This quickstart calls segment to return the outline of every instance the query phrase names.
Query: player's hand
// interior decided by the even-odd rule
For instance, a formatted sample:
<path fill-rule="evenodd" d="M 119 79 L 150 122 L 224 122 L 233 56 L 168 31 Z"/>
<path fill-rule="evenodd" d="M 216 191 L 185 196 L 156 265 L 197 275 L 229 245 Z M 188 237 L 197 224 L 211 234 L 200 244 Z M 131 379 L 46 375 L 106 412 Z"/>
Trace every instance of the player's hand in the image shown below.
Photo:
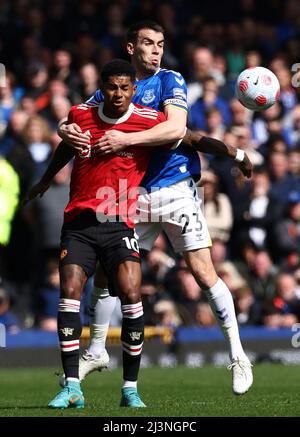
<path fill-rule="evenodd" d="M 250 178 L 251 179 L 253 166 L 249 158 L 245 152 L 245 155 L 243 161 L 238 164 L 238 166 L 241 171 L 245 177 Z"/>
<path fill-rule="evenodd" d="M 128 141 L 127 133 L 122 132 L 115 130 L 105 131 L 104 137 L 103 135 L 94 145 L 93 152 L 99 155 L 105 155 L 118 152 L 123 150 L 129 146 Z"/>
<path fill-rule="evenodd" d="M 62 124 L 58 129 L 58 133 L 61 138 L 70 146 L 80 151 L 84 148 L 90 145 L 90 137 L 87 133 L 82 133 L 80 126 L 75 123 L 70 123 L 72 124 Z"/>
<path fill-rule="evenodd" d="M 35 198 L 39 196 L 41 198 L 48 189 L 50 185 L 50 183 L 48 184 L 44 184 L 46 183 L 39 182 L 31 188 L 22 201 L 22 206 L 24 206 L 29 202 Z"/>

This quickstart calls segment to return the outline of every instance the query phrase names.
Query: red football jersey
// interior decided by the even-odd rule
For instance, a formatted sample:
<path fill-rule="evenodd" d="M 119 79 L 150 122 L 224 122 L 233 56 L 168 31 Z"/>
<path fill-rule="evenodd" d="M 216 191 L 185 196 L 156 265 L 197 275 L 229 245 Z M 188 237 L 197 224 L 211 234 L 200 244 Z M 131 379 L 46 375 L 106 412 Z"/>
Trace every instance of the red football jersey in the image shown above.
<path fill-rule="evenodd" d="M 133 219 L 129 217 L 136 208 L 137 192 L 136 187 L 138 187 L 144 175 L 148 165 L 152 147 L 129 147 L 122 151 L 115 154 L 100 156 L 93 152 L 93 145 L 107 131 L 112 129 L 124 132 L 135 132 L 149 129 L 161 122 L 166 120 L 164 114 L 152 109 L 131 103 L 126 114 L 117 120 L 106 117 L 103 113 L 103 103 L 96 107 L 90 107 L 85 104 L 81 104 L 71 108 L 68 119 L 69 123 L 77 123 L 84 133 L 88 133 L 91 139 L 90 148 L 81 153 L 76 152 L 75 160 L 71 177 L 70 194 L 70 200 L 65 210 L 64 221 L 68 221 L 84 210 L 92 210 L 96 213 L 98 218 L 120 217 L 130 227 L 134 226 Z"/>

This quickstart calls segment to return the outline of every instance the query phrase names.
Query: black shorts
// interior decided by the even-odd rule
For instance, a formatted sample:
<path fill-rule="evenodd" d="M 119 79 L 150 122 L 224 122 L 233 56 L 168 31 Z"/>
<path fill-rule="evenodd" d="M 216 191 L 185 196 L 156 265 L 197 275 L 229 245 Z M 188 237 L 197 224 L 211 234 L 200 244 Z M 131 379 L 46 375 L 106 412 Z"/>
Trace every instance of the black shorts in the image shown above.
<path fill-rule="evenodd" d="M 134 230 L 130 228 L 123 222 L 111 222 L 101 223 L 97 221 L 95 214 L 88 212 L 84 212 L 75 217 L 73 220 L 64 224 L 62 228 L 61 241 L 60 268 L 65 265 L 70 264 L 75 264 L 81 266 L 89 278 L 95 271 L 97 261 L 99 260 L 106 273 L 109 278 L 113 278 L 119 264 L 127 260 L 140 263 L 139 250 L 137 241 L 134 235 Z"/>

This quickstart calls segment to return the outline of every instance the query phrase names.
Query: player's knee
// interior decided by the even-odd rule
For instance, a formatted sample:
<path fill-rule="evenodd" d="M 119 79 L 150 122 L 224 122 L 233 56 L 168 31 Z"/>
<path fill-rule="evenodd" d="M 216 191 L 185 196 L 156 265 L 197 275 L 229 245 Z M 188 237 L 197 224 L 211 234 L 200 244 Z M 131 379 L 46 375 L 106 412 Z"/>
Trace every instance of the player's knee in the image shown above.
<path fill-rule="evenodd" d="M 126 304 L 133 304 L 138 302 L 141 301 L 141 297 L 140 288 L 137 283 L 133 282 L 129 282 L 124 288 L 123 286 L 122 295 L 122 301 Z"/>
<path fill-rule="evenodd" d="M 206 289 L 211 287 L 216 281 L 216 273 L 213 267 L 208 263 L 204 263 L 200 262 L 201 263 L 197 263 L 197 265 L 191 266 L 191 271 L 198 284 L 200 285 L 202 289 Z"/>
<path fill-rule="evenodd" d="M 80 286 L 75 283 L 71 282 L 67 282 L 69 283 L 62 284 L 61 289 L 61 298 L 65 298 L 70 299 L 80 300 L 81 291 Z"/>

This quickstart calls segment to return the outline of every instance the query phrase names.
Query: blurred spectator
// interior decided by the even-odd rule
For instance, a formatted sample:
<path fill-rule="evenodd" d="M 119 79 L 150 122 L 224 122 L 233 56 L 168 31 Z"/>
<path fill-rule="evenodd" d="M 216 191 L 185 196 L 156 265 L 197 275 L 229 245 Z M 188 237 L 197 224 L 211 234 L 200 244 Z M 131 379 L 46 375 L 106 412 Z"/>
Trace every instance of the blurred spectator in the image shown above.
<path fill-rule="evenodd" d="M 151 325 L 155 324 L 154 317 L 154 313 L 153 311 L 154 305 L 157 301 L 166 297 L 167 298 L 166 294 L 161 289 L 155 278 L 150 275 L 143 275 L 142 278 L 141 292 L 143 307 L 145 321 L 145 325 Z"/>
<path fill-rule="evenodd" d="M 158 248 L 153 248 L 147 255 L 148 274 L 152 274 L 158 281 L 162 281 L 165 276 L 169 270 L 175 266 L 175 260 Z"/>
<path fill-rule="evenodd" d="M 46 169 L 49 157 L 51 153 L 50 138 L 50 131 L 47 123 L 45 119 L 39 116 L 33 116 L 28 119 L 23 132 L 23 139 L 25 148 L 24 152 L 24 156 L 28 154 L 28 159 L 32 160 L 34 164 L 32 178 L 32 183 L 40 179 Z"/>
<path fill-rule="evenodd" d="M 283 109 L 281 104 L 277 101 L 275 104 L 266 110 L 255 114 L 251 127 L 252 127 L 252 135 L 253 139 L 259 146 L 267 143 L 267 147 L 271 136 L 275 134 L 283 134 L 282 123 Z M 268 154 L 268 150 L 264 151 L 264 146 L 261 152 L 266 158 Z"/>
<path fill-rule="evenodd" d="M 26 123 L 28 119 L 28 115 L 25 111 L 21 110 L 15 110 L 11 115 L 4 136 L 1 140 L 0 147 L 0 153 L 4 156 L 8 156 L 11 152 L 14 146 L 21 143 L 22 141 L 21 135 Z"/>
<path fill-rule="evenodd" d="M 169 300 L 161 300 L 154 305 L 154 313 L 156 321 L 156 326 L 162 326 L 171 328 L 175 328 L 179 327 L 182 323 L 181 319 L 176 307 L 175 303 Z"/>
<path fill-rule="evenodd" d="M 73 103 L 79 103 L 88 100 L 95 92 L 98 88 L 98 78 L 99 80 L 98 72 L 95 65 L 91 63 L 89 63 L 82 66 L 79 71 L 79 77 L 80 81 L 77 90 L 71 94 L 71 98 Z"/>
<path fill-rule="evenodd" d="M 7 126 L 9 122 L 11 115 L 16 107 L 21 97 L 23 92 L 21 88 L 16 87 L 16 81 L 14 76 L 11 72 L 6 72 L 6 86 L 0 86 L 0 139 L 5 132 Z"/>
<path fill-rule="evenodd" d="M 250 287 L 253 291 L 254 295 L 256 299 L 259 304 L 264 305 L 272 302 L 275 295 L 276 290 L 276 286 L 277 270 L 271 259 L 271 258 L 268 252 L 263 250 L 257 252 L 252 271 L 250 272 L 249 279 L 249 283 Z"/>
<path fill-rule="evenodd" d="M 227 36 L 229 48 L 226 55 L 227 59 L 228 69 L 228 75 L 231 80 L 235 80 L 240 72 L 245 68 L 245 51 L 243 45 L 243 38 L 242 29 L 240 25 L 234 23 L 230 23 L 227 27 Z"/>
<path fill-rule="evenodd" d="M 274 233 L 274 245 L 277 256 L 276 258 L 280 264 L 285 264 L 285 267 L 295 268 L 300 262 L 300 192 L 296 191 L 292 191 L 289 195 L 288 200 L 288 204 L 286 210 L 286 217 L 276 223 Z"/>
<path fill-rule="evenodd" d="M 300 321 L 300 288 L 297 284 L 295 279 L 292 274 L 286 273 L 282 273 L 278 275 L 276 286 L 276 295 L 273 301 L 274 307 L 280 309 L 282 315 L 284 316 L 281 324 L 287 327 L 292 327 L 293 324 Z M 296 317 L 287 317 L 293 315 Z"/>
<path fill-rule="evenodd" d="M 205 116 L 208 112 L 214 108 L 218 109 L 221 115 L 219 123 L 227 126 L 231 120 L 231 116 L 230 112 L 229 107 L 226 101 L 219 97 L 218 92 L 218 86 L 216 80 L 212 77 L 208 76 L 202 80 L 203 91 L 202 92 L 202 96 L 198 99 L 190 106 L 189 117 L 189 125 L 191 129 L 195 129 L 207 131 L 208 129 L 208 124 Z"/>
<path fill-rule="evenodd" d="M 12 312 L 10 309 L 10 300 L 8 295 L 4 288 L 0 287 L 0 324 L 2 324 L 5 326 L 7 333 L 12 334 L 17 334 L 20 330 L 21 328 L 20 323 L 16 317 Z"/>
<path fill-rule="evenodd" d="M 55 131 L 59 122 L 63 119 L 67 118 L 70 108 L 71 110 L 71 105 L 70 101 L 66 98 L 62 96 L 55 96 L 57 97 L 53 97 L 50 103 L 49 113 L 48 120 L 49 126 Z"/>
<path fill-rule="evenodd" d="M 289 69 L 287 68 L 280 68 L 276 73 L 280 86 L 280 102 L 282 102 L 284 110 L 285 115 L 286 114 L 290 111 L 296 106 L 297 102 L 297 98 L 295 90 L 292 86 L 292 82 L 291 73 Z"/>
<path fill-rule="evenodd" d="M 272 184 L 271 189 L 271 194 L 276 198 L 282 202 L 283 204 L 287 204 L 289 194 L 291 191 L 298 190 L 300 191 L 300 180 L 295 178 L 288 173 L 288 159 L 287 154 L 275 151 L 270 153 L 269 160 L 269 169 L 270 171 Z"/>
<path fill-rule="evenodd" d="M 217 238 L 213 239 L 212 238 L 211 255 L 212 261 L 216 269 L 218 269 L 218 266 L 224 262 L 226 260 L 227 256 L 227 247 L 224 241 Z"/>
<path fill-rule="evenodd" d="M 39 62 L 32 62 L 27 66 L 26 71 L 26 81 L 27 87 L 26 94 L 35 100 L 35 106 L 38 110 L 42 110 L 47 106 L 48 100 L 47 90 L 48 78 L 48 73 L 47 69 L 45 65 Z"/>
<path fill-rule="evenodd" d="M 90 33 L 81 33 L 83 34 L 78 34 L 76 42 L 76 50 L 75 55 L 76 65 L 77 69 L 86 64 L 93 63 L 97 57 L 97 45 L 95 41 Z M 98 27 L 98 23 L 97 25 L 96 27 Z"/>
<path fill-rule="evenodd" d="M 185 323 L 190 325 L 195 324 L 196 316 L 197 305 L 201 299 L 201 291 L 200 287 L 195 280 L 191 272 L 185 267 L 180 267 L 176 274 L 176 280 L 178 283 L 179 288 L 178 301 L 177 301 L 180 308 L 180 313 Z"/>
<path fill-rule="evenodd" d="M 70 52 L 66 49 L 62 48 L 54 52 L 53 59 L 53 68 L 51 72 L 51 78 L 55 80 L 63 81 L 70 89 L 76 86 L 78 82 L 77 76 L 73 73 L 71 66 L 72 60 L 72 56 Z"/>
<path fill-rule="evenodd" d="M 256 303 L 254 294 L 250 288 L 246 286 L 244 286 L 237 289 L 234 294 L 234 300 L 237 318 L 239 325 L 255 325 L 260 323 L 261 319 L 261 310 L 260 306 Z"/>
<path fill-rule="evenodd" d="M 230 107 L 232 115 L 232 120 L 231 124 L 235 126 L 244 126 L 248 124 L 250 120 L 251 116 L 251 111 L 249 110 L 245 107 L 236 99 L 232 99 L 230 102 Z"/>
<path fill-rule="evenodd" d="M 224 241 L 226 243 L 229 239 L 233 221 L 233 216 L 230 202 L 227 196 L 223 193 L 218 193 L 218 178 L 213 172 L 209 171 L 202 172 L 201 183 L 204 187 L 205 209 L 205 217 L 207 221 L 209 232 L 212 239 L 216 239 Z"/>
<path fill-rule="evenodd" d="M 214 62 L 213 55 L 211 50 L 205 47 L 199 47 L 194 50 L 192 62 L 193 62 L 193 78 L 194 82 L 187 84 L 187 98 L 188 106 L 191 107 L 195 103 L 197 99 L 202 97 L 203 93 L 203 82 L 205 78 L 210 77 L 214 78 L 218 84 L 222 84 L 222 74 L 218 71 L 214 69 Z"/>
<path fill-rule="evenodd" d="M 209 327 L 216 326 L 217 322 L 209 304 L 204 302 L 201 302 L 197 304 L 195 317 L 196 326 L 205 327 Z"/>
<path fill-rule="evenodd" d="M 262 64 L 262 58 L 260 53 L 256 50 L 250 50 L 250 51 L 246 53 L 246 60 L 245 58 L 246 64 L 246 68 L 252 68 L 263 65 Z"/>
<path fill-rule="evenodd" d="M 217 266 L 217 272 L 219 276 L 225 283 L 230 290 L 233 295 L 234 298 L 236 293 L 238 289 L 240 289 L 247 286 L 245 279 L 241 276 L 236 267 L 231 261 L 224 261 Z"/>
<path fill-rule="evenodd" d="M 32 215 L 32 219 L 34 224 L 34 228 L 38 233 L 37 239 L 39 250 L 39 261 L 47 262 L 48 258 L 58 257 L 60 252 L 60 239 L 61 229 L 63 222 L 63 214 L 69 198 L 69 186 L 71 170 L 71 165 L 68 164 L 54 177 L 53 182 L 50 187 L 42 197 L 36 198 L 30 206 L 30 210 L 27 209 L 28 213 L 31 209 Z"/>
<path fill-rule="evenodd" d="M 288 168 L 289 172 L 294 178 L 299 180 L 300 178 L 300 146 L 298 146 L 297 147 L 293 149 L 288 152 Z M 300 141 L 299 144 L 300 145 Z"/>
<path fill-rule="evenodd" d="M 23 111 L 29 116 L 32 116 L 38 113 L 39 108 L 37 108 L 34 98 L 29 95 L 25 94 L 21 99 L 19 107 Z M 47 105 L 48 101 L 47 92 L 45 95 L 45 105 Z"/>
<path fill-rule="evenodd" d="M 238 239 L 249 239 L 259 248 L 272 247 L 270 241 L 273 236 L 273 232 L 275 224 L 283 216 L 283 206 L 280 201 L 279 201 L 270 194 L 270 187 L 271 185 L 268 173 L 264 168 L 260 169 L 254 169 L 251 190 L 249 197 L 245 196 L 243 204 L 240 205 L 240 217 L 236 213 L 235 222 L 235 231 Z"/>
<path fill-rule="evenodd" d="M 107 4 L 108 5 L 105 17 L 106 22 L 105 27 L 105 33 L 100 39 L 101 45 L 105 47 L 109 47 L 112 51 L 114 53 L 114 57 L 122 57 L 123 53 L 124 41 L 125 27 L 124 29 L 125 11 L 125 7 L 117 2 L 112 2 Z"/>
<path fill-rule="evenodd" d="M 263 325 L 268 328 L 275 329 L 279 329 L 282 325 L 282 316 L 279 308 L 275 308 L 272 304 L 269 304 L 264 306 L 262 314 L 263 314 L 262 321 L 263 319 Z"/>

